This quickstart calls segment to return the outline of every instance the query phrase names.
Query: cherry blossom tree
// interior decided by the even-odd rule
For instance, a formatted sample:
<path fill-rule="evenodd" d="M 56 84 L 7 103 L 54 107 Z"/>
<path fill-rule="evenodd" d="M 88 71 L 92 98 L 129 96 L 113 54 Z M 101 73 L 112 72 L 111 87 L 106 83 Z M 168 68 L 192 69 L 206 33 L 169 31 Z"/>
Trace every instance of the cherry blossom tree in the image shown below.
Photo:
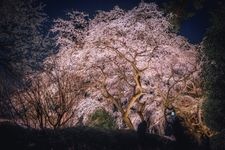
<path fill-rule="evenodd" d="M 56 33 L 57 41 L 60 47 L 57 56 L 57 64 L 61 70 L 67 70 L 70 72 L 75 72 L 81 76 L 92 85 L 86 91 L 93 100 L 101 100 L 108 103 L 108 107 L 111 112 L 113 107 L 115 108 L 113 113 L 121 116 L 117 119 L 122 119 L 126 127 L 131 129 L 135 129 L 140 121 L 149 118 L 150 130 L 159 134 L 163 134 L 164 124 L 164 110 L 167 105 L 174 105 L 186 95 L 192 96 L 186 92 L 190 81 L 199 80 L 198 73 L 200 68 L 198 64 L 198 46 L 191 44 L 183 37 L 170 32 L 169 16 L 164 15 L 154 3 L 147 4 L 142 2 L 139 6 L 129 11 L 125 11 L 117 7 L 108 12 L 100 11 L 93 19 L 89 19 L 82 13 L 73 12 L 69 14 L 69 18 L 64 20 L 60 19 L 56 20 L 54 25 L 52 31 Z M 81 24 L 77 26 L 77 22 Z"/>
<path fill-rule="evenodd" d="M 33 76 L 31 80 L 32 80 L 31 85 L 27 88 L 22 90 L 18 90 L 12 95 L 10 99 L 11 101 L 11 105 L 15 113 L 14 117 L 14 121 L 19 124 L 28 127 L 38 128 L 39 129 L 50 128 L 54 129 L 59 128 L 72 126 L 77 123 L 76 116 L 76 111 L 77 107 L 76 107 L 81 99 L 84 99 L 85 95 L 84 96 L 85 89 L 90 83 L 85 83 L 81 76 L 74 74 L 69 74 L 66 72 L 59 72 L 56 67 L 50 70 L 52 71 L 47 70 L 43 73 Z"/>

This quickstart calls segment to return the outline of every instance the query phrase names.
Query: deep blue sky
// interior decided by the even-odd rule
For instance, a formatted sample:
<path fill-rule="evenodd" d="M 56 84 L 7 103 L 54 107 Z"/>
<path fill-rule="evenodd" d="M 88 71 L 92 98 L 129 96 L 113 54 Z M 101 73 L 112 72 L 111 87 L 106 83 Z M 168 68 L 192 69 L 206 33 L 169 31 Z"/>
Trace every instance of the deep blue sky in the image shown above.
<path fill-rule="evenodd" d="M 92 16 L 94 15 L 97 10 L 108 10 L 112 9 L 115 5 L 117 5 L 121 8 L 126 9 L 131 9 L 139 4 L 141 0 L 56 0 L 39 0 L 41 1 L 45 4 L 46 4 L 45 10 L 49 17 L 53 19 L 61 17 L 64 17 L 67 11 L 74 10 L 84 11 L 85 12 Z M 195 16 L 187 20 L 182 24 L 181 28 L 181 32 L 180 34 L 188 38 L 191 43 L 197 43 L 201 41 L 208 26 L 209 25 L 208 20 L 209 16 L 206 10 L 207 9 L 203 9 L 199 11 L 198 11 Z M 164 0 L 151 0 L 154 2 L 154 1 L 161 5 Z"/>

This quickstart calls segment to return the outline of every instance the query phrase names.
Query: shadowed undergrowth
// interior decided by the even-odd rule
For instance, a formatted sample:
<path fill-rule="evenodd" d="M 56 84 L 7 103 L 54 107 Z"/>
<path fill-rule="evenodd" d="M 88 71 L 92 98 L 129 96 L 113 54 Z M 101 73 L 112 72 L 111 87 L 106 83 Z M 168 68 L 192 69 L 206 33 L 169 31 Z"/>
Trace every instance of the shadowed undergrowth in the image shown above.
<path fill-rule="evenodd" d="M 160 136 L 151 134 L 147 134 L 143 137 L 138 136 L 138 135 L 135 131 L 127 130 L 106 130 L 94 128 L 86 127 L 77 127 L 62 129 L 53 130 L 45 129 L 47 130 L 26 129 L 14 124 L 7 122 L 2 122 L 0 125 L 0 150 L 13 150 L 17 149 L 22 150 L 148 150 L 175 150 L 181 148 L 177 143 Z M 181 149 L 186 150 L 187 146 L 184 145 Z"/>
<path fill-rule="evenodd" d="M 15 149 L 32 150 L 123 150 L 127 149 L 128 150 L 147 149 L 151 148 L 152 150 L 157 149 L 163 150 L 166 149 L 172 149 L 173 145 L 173 142 L 159 136 L 150 134 L 146 135 L 145 139 L 139 139 L 136 132 L 127 130 L 103 130 L 94 128 L 84 127 L 78 127 L 62 129 L 54 130 L 42 130 L 26 129 L 16 125 L 9 123 L 5 122 L 0 124 L 0 129 L 1 149 L 5 147 L 5 150 Z"/>

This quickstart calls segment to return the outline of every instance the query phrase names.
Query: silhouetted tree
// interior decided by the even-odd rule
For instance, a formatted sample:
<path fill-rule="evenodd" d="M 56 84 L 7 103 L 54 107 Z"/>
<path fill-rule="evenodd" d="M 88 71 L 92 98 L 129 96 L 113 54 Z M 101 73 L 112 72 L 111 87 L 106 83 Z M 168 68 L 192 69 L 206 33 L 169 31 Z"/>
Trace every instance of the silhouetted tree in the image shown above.
<path fill-rule="evenodd" d="M 169 137 L 174 138 L 174 132 L 175 124 L 177 120 L 176 113 L 173 107 L 169 107 L 165 108 L 165 113 L 164 111 L 165 115 L 165 121 L 166 125 L 165 130 L 165 135 L 167 136 L 171 136 Z"/>
<path fill-rule="evenodd" d="M 204 63 L 203 75 L 204 81 L 206 100 L 203 106 L 204 110 L 204 115 L 205 121 L 209 127 L 216 131 L 218 133 L 210 138 L 210 146 L 212 150 L 221 150 L 225 149 L 224 141 L 225 137 L 224 130 L 225 132 L 225 96 L 225 58 L 225 24 L 224 20 L 225 16 L 225 3 L 222 1 L 218 1 L 217 7 L 211 13 L 211 22 L 212 24 L 206 33 L 206 37 L 203 42 L 203 53 L 206 59 Z"/>
<path fill-rule="evenodd" d="M 7 107 L 8 103 L 7 100 L 12 91 L 13 90 L 24 85 L 24 78 L 30 73 L 41 68 L 43 59 L 50 53 L 51 49 L 51 45 L 48 36 L 44 36 L 43 26 L 47 19 L 46 13 L 43 13 L 43 4 L 38 4 L 36 0 L 2 0 L 0 3 L 0 17 L 1 15 L 0 24 L 0 72 L 0 113 L 2 113 L 1 111 L 10 111 L 4 109 L 5 105 Z"/>
<path fill-rule="evenodd" d="M 146 134 L 148 130 L 147 126 L 148 128 L 147 123 L 146 121 L 142 121 L 138 126 L 137 131 L 137 135 L 138 133 L 139 138 L 144 138 L 144 137 Z"/>
<path fill-rule="evenodd" d="M 181 31 L 180 30 L 180 27 L 183 22 L 189 18 L 195 15 L 196 11 L 197 11 L 203 7 L 206 0 L 171 0 L 163 3 L 164 10 L 168 13 L 172 13 L 170 20 L 170 21 L 173 25 L 172 31 L 177 32 Z"/>
<path fill-rule="evenodd" d="M 146 137 L 148 130 L 148 128 L 147 121 L 144 120 L 140 123 L 139 124 L 137 130 L 139 149 L 143 149 L 145 146 L 147 141 Z"/>
<path fill-rule="evenodd" d="M 206 58 L 206 60 L 204 64 L 203 76 L 204 80 L 204 84 L 206 92 L 205 93 L 207 97 L 206 99 L 207 99 L 204 105 L 204 110 L 205 120 L 208 126 L 213 129 L 217 131 L 221 131 L 225 129 L 225 91 L 225 54 L 225 24 L 224 20 L 225 16 L 225 7 L 224 3 L 219 3 L 219 7 L 218 7 L 213 11 L 211 17 L 212 15 L 211 21 L 212 19 L 212 25 L 208 30 L 205 40 L 203 42 L 203 52 Z"/>

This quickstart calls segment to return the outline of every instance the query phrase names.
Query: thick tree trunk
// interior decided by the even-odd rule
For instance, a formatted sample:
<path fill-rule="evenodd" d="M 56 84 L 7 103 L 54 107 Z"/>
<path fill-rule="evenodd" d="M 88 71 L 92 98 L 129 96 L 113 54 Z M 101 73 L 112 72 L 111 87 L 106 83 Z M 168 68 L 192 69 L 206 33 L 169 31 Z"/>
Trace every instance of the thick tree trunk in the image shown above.
<path fill-rule="evenodd" d="M 123 120 L 125 123 L 129 128 L 130 129 L 134 130 L 134 128 L 133 124 L 130 119 L 128 115 L 128 113 L 124 113 L 123 116 Z"/>

